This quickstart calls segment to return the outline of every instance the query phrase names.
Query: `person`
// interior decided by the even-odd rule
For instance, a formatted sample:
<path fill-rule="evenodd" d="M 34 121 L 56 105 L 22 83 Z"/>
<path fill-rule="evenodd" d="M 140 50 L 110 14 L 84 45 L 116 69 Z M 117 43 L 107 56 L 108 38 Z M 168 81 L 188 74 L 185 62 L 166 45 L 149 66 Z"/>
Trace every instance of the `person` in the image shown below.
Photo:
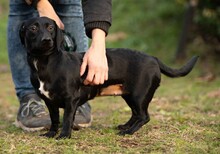
<path fill-rule="evenodd" d="M 25 49 L 20 42 L 19 35 L 19 26 L 24 20 L 38 16 L 45 16 L 54 20 L 61 30 L 62 28 L 71 35 L 71 37 L 75 38 L 76 46 L 76 51 L 86 51 L 81 67 L 80 75 L 84 74 L 87 67 L 88 67 L 88 73 L 84 83 L 86 85 L 95 85 L 104 83 L 104 81 L 108 79 L 108 68 L 105 46 L 105 38 L 108 33 L 108 30 L 111 25 L 111 0 L 83 0 L 82 2 L 78 0 L 10 0 L 9 9 L 8 27 L 7 28 L 8 55 L 12 74 L 12 78 L 15 86 L 16 94 L 20 103 L 20 106 L 17 115 L 16 126 L 28 131 L 33 131 L 42 129 L 49 126 L 51 123 L 48 113 L 46 113 L 45 109 L 40 99 L 35 92 L 29 80 L 30 71 L 27 62 Z M 75 127 L 86 127 L 90 126 L 92 118 L 91 117 L 91 109 L 88 103 L 79 107 L 78 107 L 74 123 L 73 121 Z M 88 49 L 88 40 L 86 34 L 91 40 L 91 44 Z"/>

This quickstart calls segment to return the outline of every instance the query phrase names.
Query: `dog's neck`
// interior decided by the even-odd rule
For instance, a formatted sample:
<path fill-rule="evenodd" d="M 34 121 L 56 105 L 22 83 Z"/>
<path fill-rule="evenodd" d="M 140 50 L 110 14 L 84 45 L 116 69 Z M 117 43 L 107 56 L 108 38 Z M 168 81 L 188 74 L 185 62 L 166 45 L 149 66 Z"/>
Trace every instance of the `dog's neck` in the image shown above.
<path fill-rule="evenodd" d="M 48 57 L 55 54 L 59 54 L 62 52 L 58 50 L 56 50 L 53 48 L 52 48 L 50 49 L 45 52 L 46 51 L 36 50 L 29 50 L 29 52 L 27 52 L 28 56 L 32 57 L 36 59 L 40 59 L 44 57 Z"/>
<path fill-rule="evenodd" d="M 30 65 L 32 70 L 36 70 L 36 65 L 35 67 L 34 62 L 36 62 L 37 60 L 38 64 L 43 64 L 42 67 L 43 65 L 47 66 L 47 64 L 49 61 L 49 59 L 53 60 L 53 57 L 59 57 L 57 56 L 62 57 L 59 55 L 63 53 L 62 52 L 57 50 L 50 50 L 50 52 L 47 51 L 47 54 L 33 54 L 33 52 L 28 52 L 27 55 L 27 60 L 29 64 Z"/>

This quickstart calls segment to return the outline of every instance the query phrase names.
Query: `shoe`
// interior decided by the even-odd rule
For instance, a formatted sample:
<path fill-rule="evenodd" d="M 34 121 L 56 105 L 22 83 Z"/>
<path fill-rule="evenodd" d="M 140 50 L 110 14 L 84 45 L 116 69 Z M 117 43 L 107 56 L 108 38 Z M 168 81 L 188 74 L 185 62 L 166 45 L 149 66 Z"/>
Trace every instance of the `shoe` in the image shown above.
<path fill-rule="evenodd" d="M 34 131 L 41 130 L 45 128 L 49 128 L 51 124 L 51 120 L 49 115 L 50 114 L 46 113 L 44 105 L 41 103 L 41 99 L 35 94 L 28 94 L 21 99 L 20 103 L 20 107 L 18 112 L 16 122 L 15 120 L 15 125 L 20 128 L 21 128 L 26 131 Z"/>
<path fill-rule="evenodd" d="M 78 107 L 78 108 L 75 115 L 75 119 L 73 123 L 73 128 L 74 130 L 78 130 L 82 128 L 86 128 L 91 126 L 92 121 L 91 108 L 89 104 L 87 103 L 86 103 L 82 105 Z"/>

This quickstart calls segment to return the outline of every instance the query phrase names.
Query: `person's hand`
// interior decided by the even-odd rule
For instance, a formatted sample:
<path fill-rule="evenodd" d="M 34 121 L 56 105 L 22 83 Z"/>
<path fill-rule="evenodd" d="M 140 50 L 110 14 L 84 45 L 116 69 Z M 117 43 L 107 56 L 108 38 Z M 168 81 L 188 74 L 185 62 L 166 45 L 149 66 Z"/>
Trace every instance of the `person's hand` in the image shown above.
<path fill-rule="evenodd" d="M 105 39 L 105 32 L 100 29 L 94 29 L 92 32 L 92 42 L 90 47 L 83 57 L 83 62 L 81 66 L 80 75 L 82 76 L 85 72 L 87 65 L 88 67 L 88 73 L 86 79 L 84 80 L 84 84 L 87 85 L 94 85 L 103 84 L 104 82 L 104 81 L 108 80 L 108 65 L 106 56 Z"/>
<path fill-rule="evenodd" d="M 40 18 L 41 17 L 45 16 L 54 20 L 60 29 L 64 29 L 64 25 L 56 13 L 52 6 L 48 0 L 40 0 L 37 4 L 37 9 L 39 13 Z"/>

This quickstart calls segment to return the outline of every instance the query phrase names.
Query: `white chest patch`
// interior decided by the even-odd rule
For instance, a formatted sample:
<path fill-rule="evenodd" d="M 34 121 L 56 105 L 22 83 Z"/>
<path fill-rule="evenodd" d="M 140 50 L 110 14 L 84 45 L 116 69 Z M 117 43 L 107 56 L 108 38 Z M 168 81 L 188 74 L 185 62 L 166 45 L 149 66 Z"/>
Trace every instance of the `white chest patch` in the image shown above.
<path fill-rule="evenodd" d="M 49 91 L 46 91 L 44 88 L 44 83 L 39 79 L 38 79 L 40 83 L 40 85 L 39 89 L 40 93 L 49 99 L 51 99 L 49 95 Z"/>

